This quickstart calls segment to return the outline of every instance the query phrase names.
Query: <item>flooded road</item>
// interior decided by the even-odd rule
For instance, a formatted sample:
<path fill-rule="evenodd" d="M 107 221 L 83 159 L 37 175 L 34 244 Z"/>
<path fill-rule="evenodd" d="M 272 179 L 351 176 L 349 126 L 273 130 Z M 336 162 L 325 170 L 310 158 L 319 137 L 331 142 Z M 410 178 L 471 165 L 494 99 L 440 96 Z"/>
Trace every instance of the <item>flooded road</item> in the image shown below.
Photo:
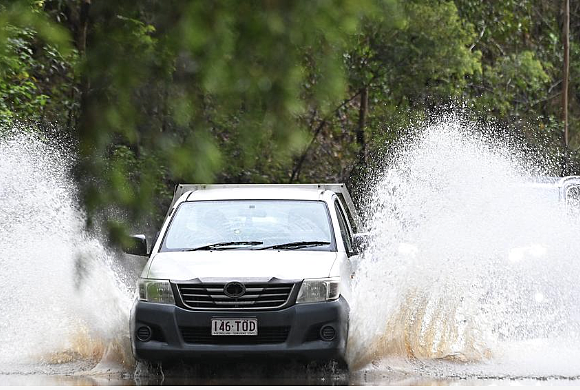
<path fill-rule="evenodd" d="M 348 350 L 349 372 L 332 366 L 308 367 L 294 363 L 259 363 L 180 366 L 159 370 L 134 363 L 129 342 L 129 312 L 135 296 L 135 281 L 144 260 L 118 254 L 105 247 L 99 238 L 85 231 L 85 215 L 77 203 L 74 183 L 70 178 L 71 156 L 60 146 L 19 133 L 0 140 L 0 273 L 0 302 L 4 310 L 0 319 L 0 385 L 139 385 L 156 384 L 393 385 L 568 385 L 580 382 L 580 261 L 579 220 L 568 212 L 548 188 L 530 184 L 536 177 L 549 175 L 550 161 L 530 161 L 512 144 L 491 139 L 452 118 L 416 131 L 415 140 L 386 158 L 383 169 L 368 184 L 364 221 L 373 236 L 353 279 Z"/>
<path fill-rule="evenodd" d="M 485 374 L 465 376 L 457 374 L 453 376 L 438 376 L 422 372 L 418 366 L 413 372 L 399 371 L 396 366 L 387 368 L 371 367 L 351 373 L 347 371 L 336 371 L 325 369 L 310 369 L 291 365 L 273 366 L 265 363 L 246 365 L 234 365 L 227 368 L 212 366 L 203 366 L 181 367 L 159 374 L 135 375 L 134 373 L 96 374 L 90 373 L 90 367 L 80 367 L 78 362 L 72 365 L 60 365 L 44 368 L 16 366 L 0 373 L 0 385 L 64 385 L 68 386 L 87 385 L 95 386 L 174 385 L 241 385 L 245 386 L 260 385 L 276 385 L 280 386 L 291 385 L 355 385 L 360 386 L 393 385 L 404 386 L 495 385 L 506 386 L 539 385 L 559 386 L 580 385 L 580 377 L 546 376 L 486 376 Z"/>

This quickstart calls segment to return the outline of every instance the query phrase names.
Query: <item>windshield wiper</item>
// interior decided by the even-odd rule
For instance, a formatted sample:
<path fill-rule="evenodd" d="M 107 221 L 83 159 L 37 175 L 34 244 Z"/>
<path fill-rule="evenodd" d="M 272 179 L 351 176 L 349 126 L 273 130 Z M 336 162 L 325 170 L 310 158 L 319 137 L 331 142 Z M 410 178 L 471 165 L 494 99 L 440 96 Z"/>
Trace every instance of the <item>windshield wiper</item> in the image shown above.
<path fill-rule="evenodd" d="M 321 241 L 299 241 L 295 242 L 292 242 L 280 244 L 273 245 L 264 247 L 256 248 L 256 250 L 273 249 L 296 249 L 306 247 L 314 246 L 329 245 L 331 242 Z"/>
<path fill-rule="evenodd" d="M 210 250 L 220 248 L 221 250 L 228 249 L 235 249 L 233 248 L 224 248 L 229 246 L 252 245 L 259 245 L 264 243 L 261 241 L 233 241 L 229 242 L 222 242 L 211 244 L 206 245 L 194 248 L 182 250 L 185 251 Z"/>

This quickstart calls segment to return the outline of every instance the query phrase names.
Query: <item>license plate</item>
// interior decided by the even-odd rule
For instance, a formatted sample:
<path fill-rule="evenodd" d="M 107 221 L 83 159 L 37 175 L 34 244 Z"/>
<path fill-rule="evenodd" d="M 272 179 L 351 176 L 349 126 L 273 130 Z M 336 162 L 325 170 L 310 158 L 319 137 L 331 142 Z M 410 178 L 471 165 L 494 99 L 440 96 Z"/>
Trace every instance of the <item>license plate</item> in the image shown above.
<path fill-rule="evenodd" d="M 258 335 L 258 324 L 257 319 L 253 318 L 247 318 L 235 319 L 229 318 L 225 319 L 221 319 L 214 318 L 212 321 L 211 334 L 216 336 L 223 335 Z"/>

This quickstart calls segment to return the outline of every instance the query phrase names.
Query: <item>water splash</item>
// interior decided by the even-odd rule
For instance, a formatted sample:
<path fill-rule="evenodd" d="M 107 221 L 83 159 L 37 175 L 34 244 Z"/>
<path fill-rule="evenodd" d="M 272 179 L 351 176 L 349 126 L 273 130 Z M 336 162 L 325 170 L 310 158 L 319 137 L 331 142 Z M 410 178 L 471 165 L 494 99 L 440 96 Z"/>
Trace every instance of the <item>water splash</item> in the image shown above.
<path fill-rule="evenodd" d="M 498 377 L 580 375 L 580 263 L 575 259 L 580 252 L 579 225 L 568 217 L 551 195 L 525 184 L 544 172 L 510 145 L 498 142 L 453 118 L 417 131 L 413 141 L 398 149 L 375 183 L 367 210 L 367 220 L 374 237 L 356 275 L 348 351 L 350 368 L 374 367 L 375 371 L 431 375 L 440 377 L 491 376 Z M 128 316 L 133 294 L 131 279 L 117 263 L 115 255 L 84 230 L 84 214 L 76 205 L 74 185 L 69 176 L 70 158 L 64 149 L 20 132 L 0 138 L 0 303 L 4 309 L 0 321 L 0 371 L 19 363 L 73 364 L 71 373 L 82 369 L 109 372 L 121 363 L 132 364 L 128 333 Z"/>
<path fill-rule="evenodd" d="M 508 142 L 501 141 L 456 118 L 446 118 L 418 131 L 413 141 L 398 149 L 374 185 L 368 208 L 368 227 L 374 236 L 355 278 L 348 353 L 351 368 L 360 368 L 372 362 L 377 367 L 398 367 L 402 370 L 433 372 L 449 376 L 484 372 L 488 375 L 513 374 L 580 375 L 580 263 L 576 260 L 580 252 L 579 225 L 569 218 L 558 201 L 558 194 L 528 184 L 546 171 L 540 166 L 529 161 L 524 153 Z M 557 365 L 543 356 L 561 356 Z"/>
<path fill-rule="evenodd" d="M 111 371 L 114 362 L 119 367 L 132 364 L 128 333 L 128 317 L 133 293 L 123 279 L 123 271 L 115 261 L 115 255 L 84 229 L 85 223 L 84 214 L 77 204 L 74 183 L 70 180 L 69 172 L 72 162 L 65 146 L 43 140 L 19 129 L 0 137 L 0 272 L 2 279 L 0 286 L 0 302 L 2 309 L 0 320 L 0 364 L 7 367 L 29 362 L 50 364 L 77 362 L 76 368 L 92 368 L 99 362 L 96 370 Z"/>

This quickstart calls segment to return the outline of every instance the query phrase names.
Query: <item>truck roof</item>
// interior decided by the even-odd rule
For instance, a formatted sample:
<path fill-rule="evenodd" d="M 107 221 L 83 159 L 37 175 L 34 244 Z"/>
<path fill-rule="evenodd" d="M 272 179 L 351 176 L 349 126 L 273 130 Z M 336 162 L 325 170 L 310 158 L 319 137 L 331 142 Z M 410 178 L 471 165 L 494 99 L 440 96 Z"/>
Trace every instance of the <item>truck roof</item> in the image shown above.
<path fill-rule="evenodd" d="M 273 199 L 304 200 L 319 200 L 324 191 L 316 188 L 294 188 L 272 187 L 252 187 L 246 188 L 241 187 L 237 188 L 209 188 L 202 191 L 194 191 L 187 197 L 186 201 L 201 200 L 223 200 L 246 199 L 260 199 L 258 200 Z"/>

